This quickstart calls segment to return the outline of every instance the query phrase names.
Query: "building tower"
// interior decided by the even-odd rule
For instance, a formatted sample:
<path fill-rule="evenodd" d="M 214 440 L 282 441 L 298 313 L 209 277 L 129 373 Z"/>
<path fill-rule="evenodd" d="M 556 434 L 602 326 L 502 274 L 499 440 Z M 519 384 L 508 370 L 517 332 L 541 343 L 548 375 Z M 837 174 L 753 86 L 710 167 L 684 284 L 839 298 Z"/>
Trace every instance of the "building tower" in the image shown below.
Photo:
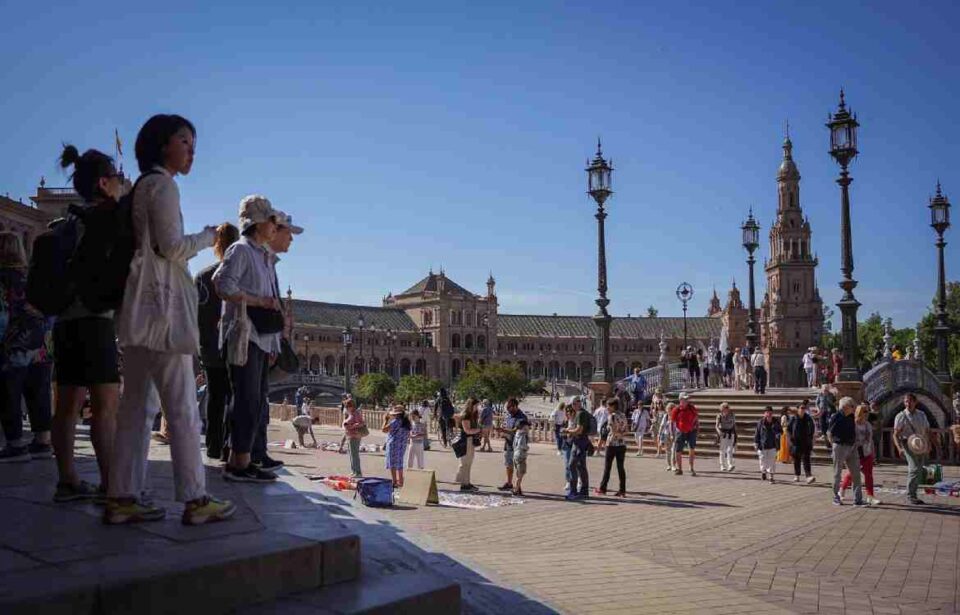
<path fill-rule="evenodd" d="M 806 384 L 801 358 L 810 346 L 820 346 L 823 327 L 823 308 L 814 273 L 818 261 L 811 248 L 811 231 L 809 221 L 804 215 L 800 205 L 799 172 L 792 156 L 792 143 L 788 134 L 783 143 L 783 158 L 778 173 L 778 206 L 776 220 L 770 231 L 770 256 L 765 265 L 767 289 L 761 305 L 761 342 L 768 354 L 770 383 L 774 386 L 800 386 Z"/>

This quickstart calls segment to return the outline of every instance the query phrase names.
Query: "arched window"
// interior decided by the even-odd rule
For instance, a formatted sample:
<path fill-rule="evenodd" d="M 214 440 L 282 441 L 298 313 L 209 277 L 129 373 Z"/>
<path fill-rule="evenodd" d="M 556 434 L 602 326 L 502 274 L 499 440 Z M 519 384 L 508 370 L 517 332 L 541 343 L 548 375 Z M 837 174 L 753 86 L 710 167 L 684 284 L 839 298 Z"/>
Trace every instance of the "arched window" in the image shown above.
<path fill-rule="evenodd" d="M 461 344 L 461 339 L 459 333 L 454 333 L 451 337 L 451 348 L 460 348 Z"/>
<path fill-rule="evenodd" d="M 472 349 L 473 347 L 473 338 L 472 334 L 467 334 L 465 335 L 464 342 L 464 347 L 467 349 Z"/>
<path fill-rule="evenodd" d="M 459 377 L 461 369 L 461 364 L 459 359 L 453 359 L 451 365 L 451 373 L 453 380 Z"/>
<path fill-rule="evenodd" d="M 477 338 L 477 348 L 480 350 L 485 350 L 486 344 L 485 336 L 483 335 L 478 335 Z"/>

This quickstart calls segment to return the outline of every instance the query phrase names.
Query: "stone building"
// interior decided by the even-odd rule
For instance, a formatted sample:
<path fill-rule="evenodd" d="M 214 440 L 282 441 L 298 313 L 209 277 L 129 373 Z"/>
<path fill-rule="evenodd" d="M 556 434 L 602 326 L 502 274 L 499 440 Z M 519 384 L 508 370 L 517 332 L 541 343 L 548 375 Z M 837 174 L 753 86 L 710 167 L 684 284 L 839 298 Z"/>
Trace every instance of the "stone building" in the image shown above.
<path fill-rule="evenodd" d="M 776 219 L 770 230 L 770 255 L 765 264 L 767 287 L 760 308 L 760 323 L 761 343 L 767 352 L 770 383 L 774 386 L 800 386 L 807 383 L 801 360 L 808 347 L 820 345 L 824 326 L 823 307 L 814 272 L 819 261 L 811 249 L 811 226 L 800 205 L 800 175 L 792 155 L 793 145 L 788 136 L 783 142 L 783 159 L 778 172 L 778 205 Z"/>
<path fill-rule="evenodd" d="M 55 218 L 63 216 L 68 204 L 79 202 L 80 198 L 72 188 L 47 188 L 45 178 L 41 178 L 36 195 L 31 197 L 32 205 L 26 204 L 21 201 L 0 196 L 0 231 L 13 231 L 21 235 L 29 259 L 32 248 L 33 240 L 46 229 L 49 222 Z"/>
<path fill-rule="evenodd" d="M 596 328 L 591 316 L 499 314 L 494 277 L 489 277 L 485 295 L 474 294 L 447 277 L 445 272 L 431 273 L 400 294 L 389 294 L 379 307 L 327 303 L 288 299 L 294 323 L 294 343 L 302 364 L 319 373 L 343 375 L 347 361 L 342 339 L 344 329 L 350 327 L 352 336 L 349 363 L 353 373 L 384 372 L 396 377 L 414 373 L 428 375 L 450 384 L 470 363 L 515 363 L 529 376 L 588 382 L 593 374 Z M 671 360 L 678 358 L 683 342 L 683 319 L 678 317 L 615 317 L 611 327 L 611 361 L 614 377 L 624 377 L 633 366 L 649 367 L 657 363 L 660 338 L 663 334 Z M 720 338 L 723 317 L 688 317 L 688 344 L 708 346 Z"/>

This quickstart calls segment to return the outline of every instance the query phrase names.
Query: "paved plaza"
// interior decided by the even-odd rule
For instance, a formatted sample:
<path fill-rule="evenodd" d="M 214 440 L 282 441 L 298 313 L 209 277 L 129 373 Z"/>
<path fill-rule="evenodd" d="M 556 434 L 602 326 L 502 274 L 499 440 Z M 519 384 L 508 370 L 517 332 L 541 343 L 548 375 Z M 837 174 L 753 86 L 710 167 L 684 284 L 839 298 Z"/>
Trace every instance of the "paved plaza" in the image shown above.
<path fill-rule="evenodd" d="M 568 503 L 561 498 L 563 478 L 561 460 L 550 445 L 532 446 L 522 504 L 470 511 L 442 506 L 408 507 L 373 513 L 407 531 L 413 539 L 460 560 L 496 582 L 522 592 L 562 613 L 753 612 L 884 613 L 956 612 L 958 608 L 958 544 L 960 540 L 960 510 L 955 499 L 926 495 L 927 508 L 905 506 L 905 470 L 899 466 L 882 466 L 877 473 L 879 508 L 833 507 L 829 493 L 830 468 L 817 465 L 815 485 L 793 484 L 789 474 L 780 474 L 774 485 L 759 481 L 755 460 L 739 459 L 734 474 L 720 474 L 714 457 L 699 460 L 697 477 L 667 474 L 662 459 L 629 457 L 627 463 L 629 497 L 625 502 L 604 496 L 581 503 Z M 348 457 L 328 451 L 276 451 L 296 471 L 324 474 L 348 472 Z M 501 453 L 476 453 L 473 482 L 489 494 L 504 481 Z M 456 463 L 452 452 L 441 449 L 427 452 L 427 466 L 436 469 L 441 490 L 453 490 Z M 365 474 L 385 476 L 383 453 L 362 454 Z M 589 462 L 592 486 L 600 479 L 602 461 L 596 457 Z M 336 430 L 319 430 L 320 440 L 339 441 Z M 273 425 L 277 439 L 292 436 L 287 427 Z M 944 469 L 948 477 L 960 475 L 956 467 Z"/>

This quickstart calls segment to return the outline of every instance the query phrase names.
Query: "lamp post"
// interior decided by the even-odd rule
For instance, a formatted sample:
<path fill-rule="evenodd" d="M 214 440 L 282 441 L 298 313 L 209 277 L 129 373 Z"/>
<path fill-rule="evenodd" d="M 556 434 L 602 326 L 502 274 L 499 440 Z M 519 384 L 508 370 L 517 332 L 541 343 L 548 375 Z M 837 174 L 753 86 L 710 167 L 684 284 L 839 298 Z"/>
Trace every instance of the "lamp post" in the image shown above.
<path fill-rule="evenodd" d="M 859 124 L 855 115 L 847 109 L 843 90 L 841 89 L 838 110 L 832 114 L 826 126 L 830 129 L 831 139 L 830 154 L 841 167 L 840 177 L 836 180 L 841 187 L 841 269 L 843 277 L 839 284 L 844 293 L 838 305 L 841 311 L 842 323 L 841 335 L 843 350 L 843 366 L 837 380 L 844 382 L 858 382 L 862 380 L 859 370 L 859 353 L 857 331 L 857 311 L 860 304 L 854 296 L 853 291 L 858 282 L 852 278 L 854 267 L 850 213 L 849 186 L 852 180 L 848 172 L 848 166 L 858 153 L 857 146 L 857 135 Z"/>
<path fill-rule="evenodd" d="M 344 328 L 342 334 L 342 340 L 345 353 L 344 370 L 344 392 L 351 393 L 350 382 L 350 375 L 352 368 L 350 360 L 350 349 L 352 345 L 352 332 L 349 326 Z"/>
<path fill-rule="evenodd" d="M 950 226 L 950 204 L 948 200 L 942 193 L 941 187 L 938 180 L 936 194 L 930 201 L 929 207 L 931 211 L 931 225 L 937 233 L 938 263 L 938 278 L 936 324 L 934 328 L 938 353 L 937 364 L 937 375 L 942 382 L 950 382 L 948 348 L 948 336 L 950 328 L 947 318 L 944 249 L 946 245 L 944 238 L 944 233 Z"/>
<path fill-rule="evenodd" d="M 393 377 L 392 363 L 391 358 L 391 353 L 392 337 L 393 333 L 391 328 L 388 328 L 386 331 L 385 343 L 387 351 L 386 373 L 392 377 Z"/>
<path fill-rule="evenodd" d="M 598 297 L 596 301 L 598 312 L 593 318 L 597 328 L 596 366 L 593 381 L 607 383 L 611 382 L 609 341 L 611 317 L 606 309 L 609 304 L 607 296 L 607 280 L 604 221 L 607 216 L 604 207 L 605 202 L 613 193 L 611 186 L 612 165 L 603 158 L 600 140 L 598 139 L 596 155 L 592 162 L 588 161 L 586 170 L 588 178 L 588 193 L 597 204 L 598 240 Z"/>
<path fill-rule="evenodd" d="M 308 374 L 311 373 L 311 366 L 309 348 L 309 343 L 311 340 L 311 336 L 308 334 L 303 334 L 302 339 L 305 345 L 305 356 L 307 365 L 306 370 Z"/>
<path fill-rule="evenodd" d="M 357 324 L 359 329 L 360 335 L 360 344 L 359 348 L 360 366 L 359 375 L 363 375 L 365 372 L 365 363 L 363 347 L 364 341 L 364 329 L 365 323 L 362 313 L 358 317 Z"/>
<path fill-rule="evenodd" d="M 742 233 L 742 245 L 748 251 L 749 287 L 748 299 L 749 307 L 746 340 L 751 354 L 756 346 L 757 336 L 755 314 L 755 293 L 754 270 L 755 259 L 754 252 L 759 246 L 759 234 L 760 226 L 753 216 L 751 207 L 748 218 L 741 227 Z"/>
<path fill-rule="evenodd" d="M 482 316 L 482 320 L 485 332 L 485 341 L 484 345 L 485 357 L 486 362 L 489 363 L 489 349 L 490 345 L 489 330 L 489 314 L 485 312 Z"/>
<path fill-rule="evenodd" d="M 687 345 L 687 317 L 688 303 L 694 295 L 694 289 L 689 283 L 683 282 L 676 288 L 676 295 L 682 304 L 683 316 L 683 346 L 682 351 L 686 353 Z"/>

